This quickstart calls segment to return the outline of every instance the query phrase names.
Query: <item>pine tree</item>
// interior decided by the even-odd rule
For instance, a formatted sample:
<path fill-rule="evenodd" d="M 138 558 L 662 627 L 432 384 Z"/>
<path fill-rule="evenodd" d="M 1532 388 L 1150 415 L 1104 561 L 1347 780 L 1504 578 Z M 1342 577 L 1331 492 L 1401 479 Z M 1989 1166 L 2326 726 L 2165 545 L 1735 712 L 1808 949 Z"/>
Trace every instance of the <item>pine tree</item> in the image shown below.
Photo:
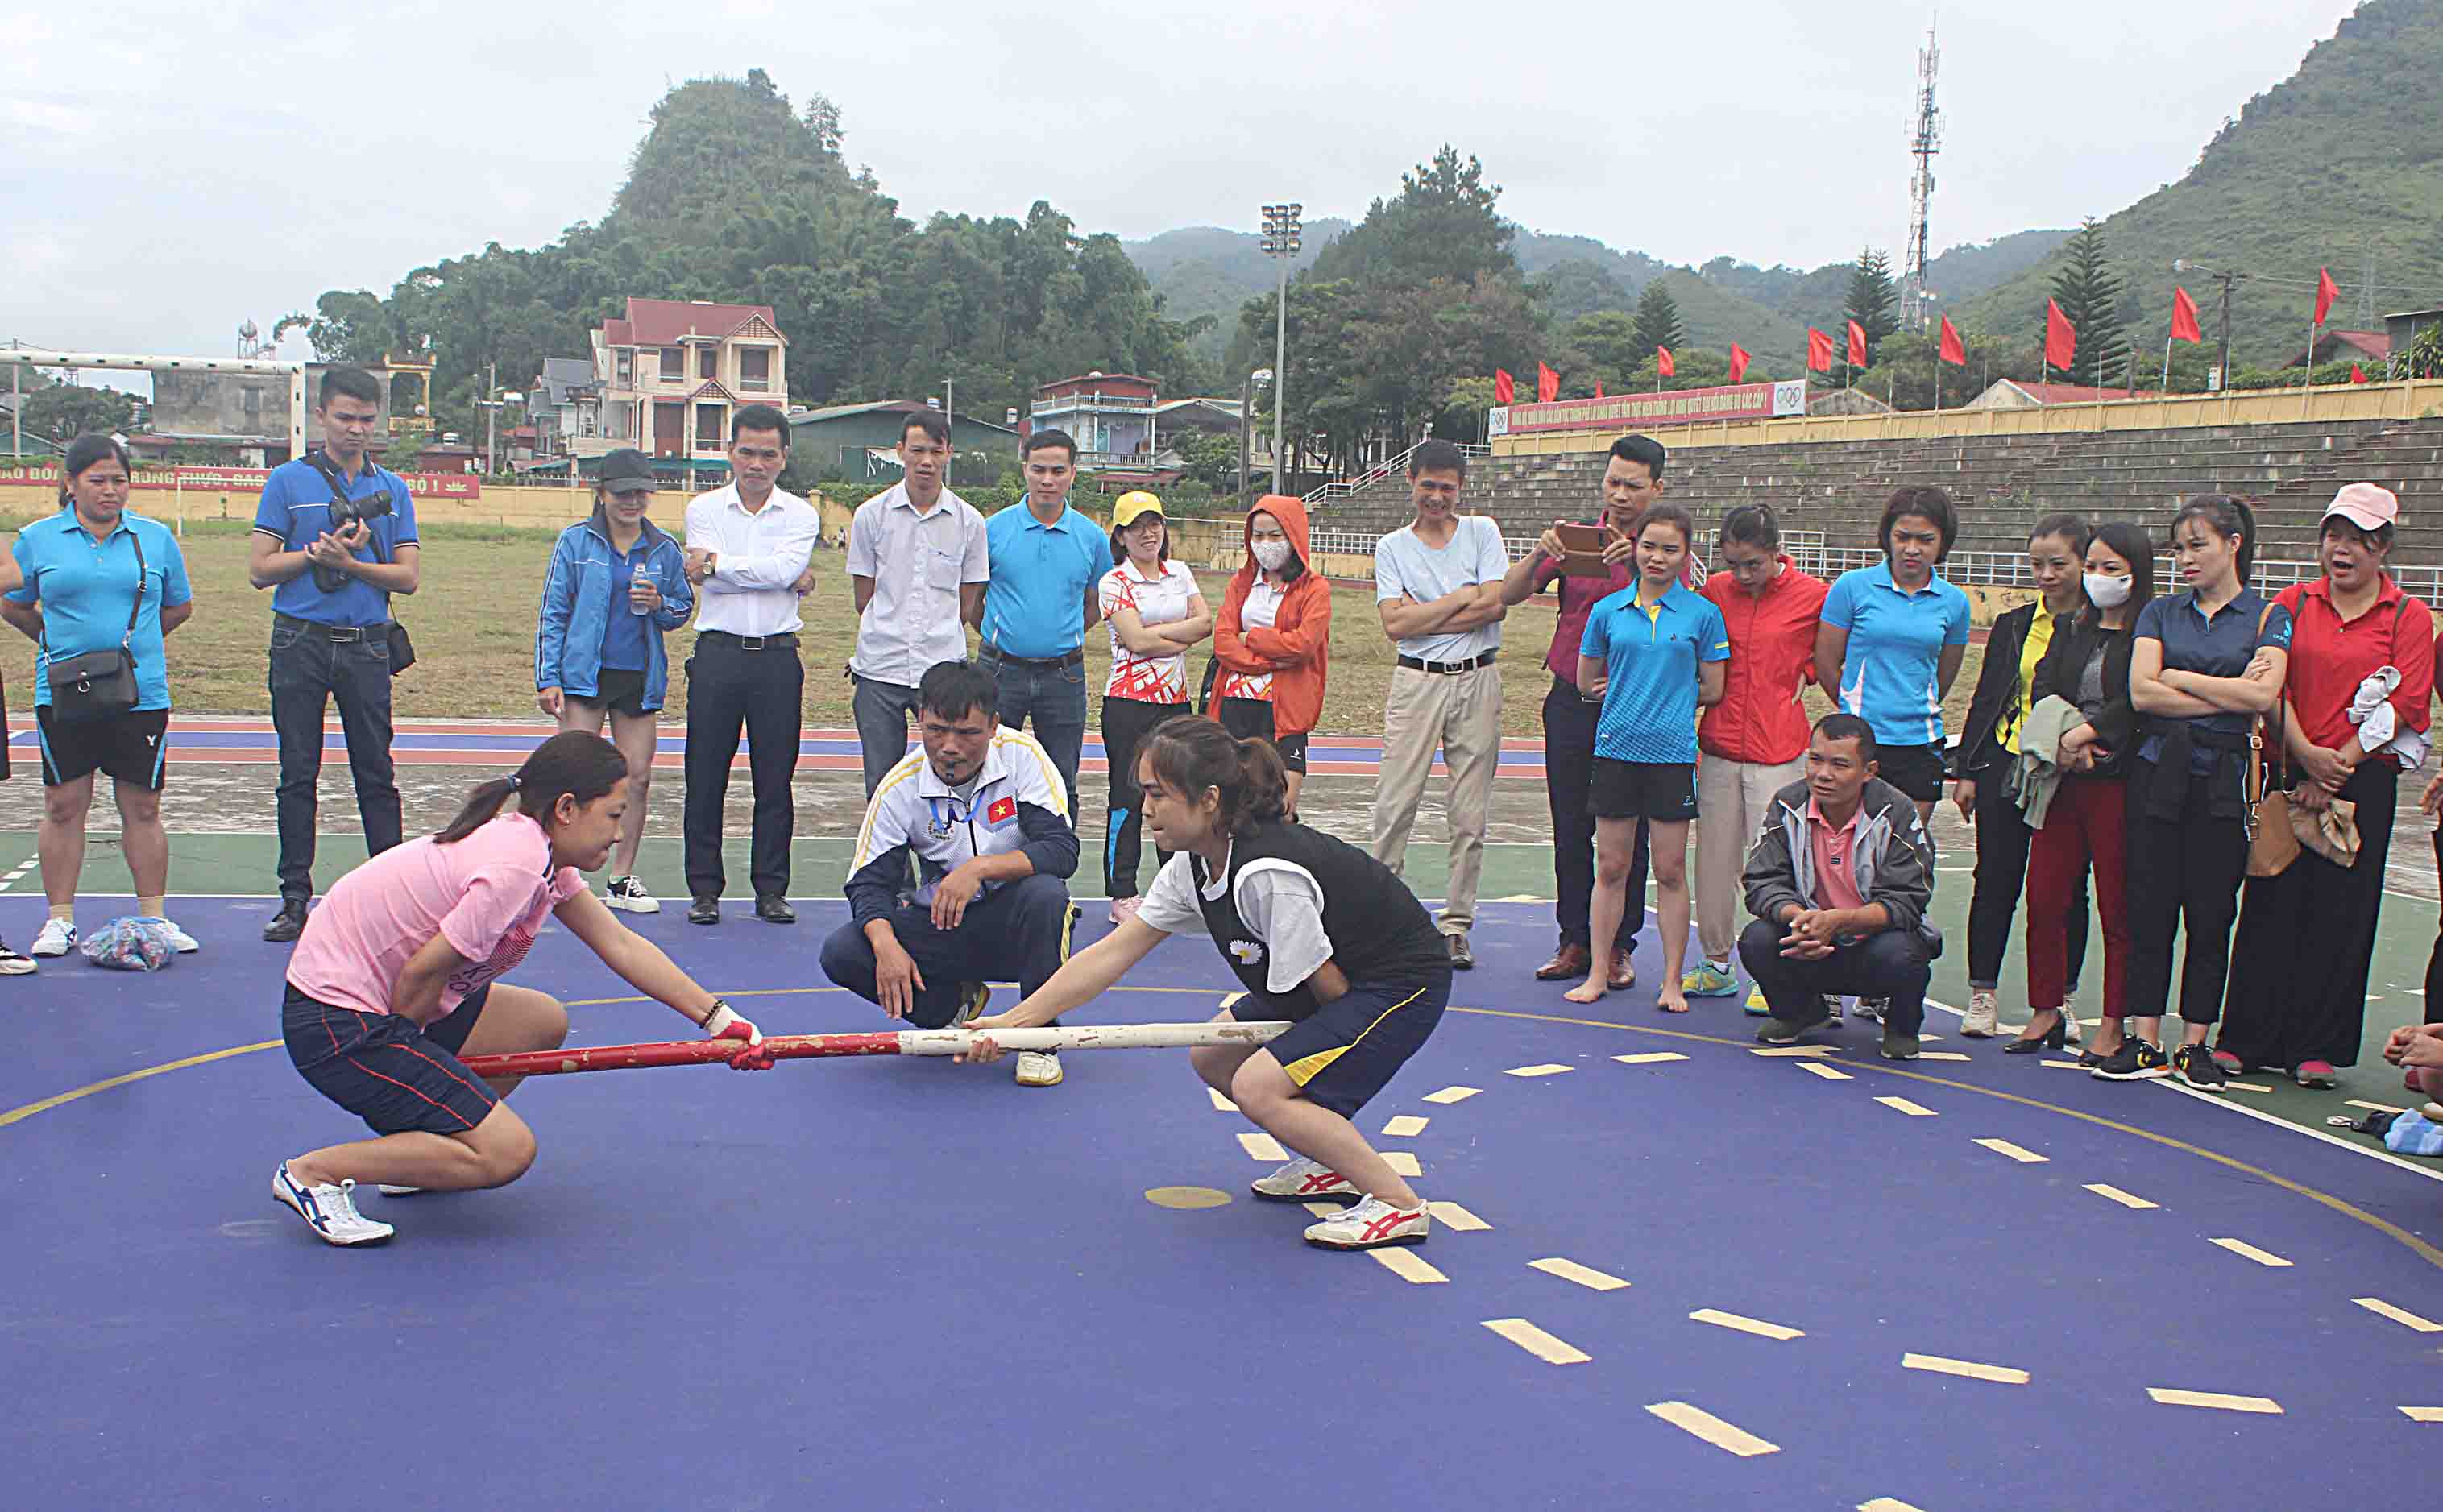
<path fill-rule="evenodd" d="M 1864 249 L 1851 271 L 1845 300 L 1845 319 L 1856 321 L 1865 333 L 1869 367 L 1878 359 L 1883 339 L 1900 330 L 1895 307 L 1896 294 L 1886 253 L 1870 247 Z M 1836 338 L 1846 343 L 1846 332 Z"/>
<path fill-rule="evenodd" d="M 1634 337 L 1639 359 L 1651 359 L 1657 347 L 1678 348 L 1684 343 L 1684 331 L 1676 302 L 1659 278 L 1647 284 L 1637 304 L 1634 319 Z"/>
<path fill-rule="evenodd" d="M 2044 375 L 2048 382 L 2059 373 L 2061 380 L 2102 387 L 2124 371 L 2130 349 L 2117 313 L 2122 295 L 2121 282 L 2108 268 L 2102 225 L 2090 217 L 2064 246 L 2064 265 L 2054 278 L 2050 295 L 2077 333 L 2073 370 L 2066 372 L 2047 365 Z"/>

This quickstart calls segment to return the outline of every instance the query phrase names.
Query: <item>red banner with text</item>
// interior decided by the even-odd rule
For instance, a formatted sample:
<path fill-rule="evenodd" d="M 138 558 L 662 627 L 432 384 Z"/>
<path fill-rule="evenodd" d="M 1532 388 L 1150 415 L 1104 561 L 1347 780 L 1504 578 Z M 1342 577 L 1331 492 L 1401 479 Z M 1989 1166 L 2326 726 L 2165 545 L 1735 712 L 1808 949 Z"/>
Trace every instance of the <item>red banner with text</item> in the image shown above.
<path fill-rule="evenodd" d="M 163 490 L 184 489 L 259 492 L 269 475 L 266 469 L 214 466 L 182 466 L 172 469 L 138 468 L 131 483 L 136 490 Z M 415 496 L 471 500 L 481 498 L 481 479 L 474 474 L 402 474 Z M 54 466 L 0 466 L 0 484 L 57 485 L 60 477 Z"/>
<path fill-rule="evenodd" d="M 1491 412 L 1490 433 L 1494 436 L 1589 429 L 1622 429 L 1641 427 L 1806 415 L 1808 384 L 1802 379 L 1496 407 Z"/>

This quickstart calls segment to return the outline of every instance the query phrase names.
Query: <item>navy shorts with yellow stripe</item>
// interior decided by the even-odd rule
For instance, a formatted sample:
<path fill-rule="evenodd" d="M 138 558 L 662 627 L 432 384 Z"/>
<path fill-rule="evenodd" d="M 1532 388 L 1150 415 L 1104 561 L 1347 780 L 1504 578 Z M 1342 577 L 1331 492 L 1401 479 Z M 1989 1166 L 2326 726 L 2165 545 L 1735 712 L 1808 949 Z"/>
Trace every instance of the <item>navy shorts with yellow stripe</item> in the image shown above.
<path fill-rule="evenodd" d="M 1266 1047 L 1311 1102 L 1350 1118 L 1376 1095 L 1425 1041 L 1442 1017 L 1450 996 L 1451 976 L 1445 972 L 1430 982 L 1355 982 L 1344 996 L 1320 1008 Z M 1252 993 L 1232 1007 L 1233 1017 L 1251 1023 L 1277 1015 Z"/>
<path fill-rule="evenodd" d="M 474 1130 L 500 1101 L 499 1095 L 457 1058 L 488 998 L 487 982 L 444 1017 L 420 1029 L 398 1015 L 369 1013 L 323 1003 L 286 983 L 283 1008 L 284 1039 L 298 1071 L 322 1095 L 361 1119 L 378 1135 L 415 1131 L 455 1136 Z"/>

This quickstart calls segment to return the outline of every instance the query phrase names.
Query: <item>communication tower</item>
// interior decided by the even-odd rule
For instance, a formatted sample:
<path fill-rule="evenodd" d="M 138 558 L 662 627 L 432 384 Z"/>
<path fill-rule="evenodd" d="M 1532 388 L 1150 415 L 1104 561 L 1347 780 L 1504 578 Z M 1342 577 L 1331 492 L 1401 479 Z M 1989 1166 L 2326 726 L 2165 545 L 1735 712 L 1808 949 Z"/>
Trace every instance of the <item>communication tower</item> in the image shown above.
<path fill-rule="evenodd" d="M 1911 217 L 1900 299 L 1900 314 L 1903 328 L 1918 329 L 1929 323 L 1931 296 L 1924 284 L 1928 252 L 1930 197 L 1936 184 L 1930 163 L 1940 148 L 1941 116 L 1936 104 L 1936 83 L 1940 56 L 1934 25 L 1930 22 L 1925 45 L 1918 54 L 1918 84 L 1911 153 L 1916 164 L 1911 182 Z"/>

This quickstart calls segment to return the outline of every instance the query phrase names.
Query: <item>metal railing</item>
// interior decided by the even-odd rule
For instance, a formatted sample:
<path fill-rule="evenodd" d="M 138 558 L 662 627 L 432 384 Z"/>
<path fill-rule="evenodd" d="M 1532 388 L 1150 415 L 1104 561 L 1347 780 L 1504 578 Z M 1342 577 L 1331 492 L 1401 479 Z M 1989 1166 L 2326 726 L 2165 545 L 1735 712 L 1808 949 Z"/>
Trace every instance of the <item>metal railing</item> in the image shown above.
<path fill-rule="evenodd" d="M 1421 441 L 1352 480 L 1327 483 L 1302 497 L 1311 506 L 1349 497 L 1376 483 L 1403 475 L 1415 450 L 1425 443 Z M 1480 444 L 1456 443 L 1463 456 L 1479 457 L 1491 454 L 1489 446 Z"/>
<path fill-rule="evenodd" d="M 1060 395 L 1031 400 L 1030 412 L 1034 416 L 1071 411 L 1115 410 L 1142 411 L 1154 410 L 1157 401 L 1151 397 L 1093 392 Z"/>

